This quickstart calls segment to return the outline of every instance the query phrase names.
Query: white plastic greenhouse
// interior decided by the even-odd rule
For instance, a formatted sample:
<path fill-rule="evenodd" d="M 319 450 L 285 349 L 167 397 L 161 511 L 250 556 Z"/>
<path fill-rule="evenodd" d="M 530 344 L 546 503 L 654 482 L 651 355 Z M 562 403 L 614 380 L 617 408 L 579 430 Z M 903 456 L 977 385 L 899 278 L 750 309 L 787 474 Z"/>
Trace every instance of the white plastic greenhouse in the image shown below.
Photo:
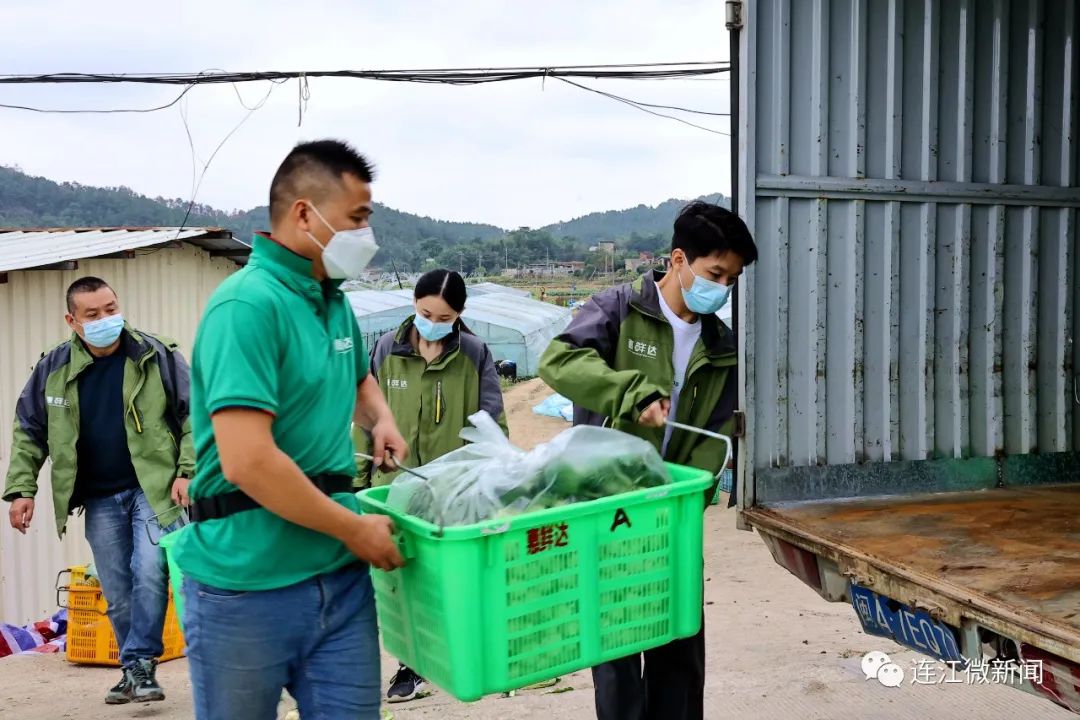
<path fill-rule="evenodd" d="M 534 376 L 538 374 L 540 356 L 553 338 L 563 331 L 570 322 L 571 310 L 511 293 L 491 292 L 484 294 L 470 293 L 463 318 L 469 329 L 487 344 L 496 360 L 507 360 L 516 363 L 519 376 Z M 412 289 L 383 291 L 363 290 L 346 293 L 368 348 L 385 332 L 396 329 L 408 317 L 413 314 Z"/>
<path fill-rule="evenodd" d="M 481 282 L 467 286 L 467 292 L 469 296 L 484 295 L 495 293 L 501 293 L 521 297 L 531 297 L 531 293 L 527 290 L 519 288 L 514 288 L 490 282 Z"/>

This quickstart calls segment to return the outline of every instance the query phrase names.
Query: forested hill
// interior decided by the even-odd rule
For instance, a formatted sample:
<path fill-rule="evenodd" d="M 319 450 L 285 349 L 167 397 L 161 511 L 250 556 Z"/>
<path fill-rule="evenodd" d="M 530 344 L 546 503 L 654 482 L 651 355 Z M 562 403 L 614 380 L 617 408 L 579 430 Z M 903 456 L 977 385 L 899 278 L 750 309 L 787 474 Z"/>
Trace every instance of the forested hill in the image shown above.
<path fill-rule="evenodd" d="M 630 256 L 642 251 L 661 252 L 670 245 L 672 223 L 679 210 L 688 201 L 672 199 L 655 206 L 640 205 L 629 209 L 592 213 L 576 219 L 536 229 L 521 228 L 510 232 L 488 224 L 444 221 L 379 206 L 371 221 L 381 248 L 375 262 L 385 268 L 418 271 L 427 266 L 448 266 L 471 272 L 545 261 L 588 259 L 589 248 L 602 241 L 615 241 L 621 253 Z M 225 212 L 203 204 L 195 204 L 188 215 L 189 201 L 179 198 L 150 198 L 125 187 L 100 188 L 30 176 L 17 169 L 0 166 L 0 227 L 176 226 L 181 225 L 223 227 L 246 239 L 255 231 L 269 229 L 268 209 L 264 206 L 245 211 Z M 727 205 L 729 199 L 717 194 L 704 199 Z"/>
<path fill-rule="evenodd" d="M 673 221 L 679 210 L 689 201 L 670 199 L 656 206 L 639 205 L 633 208 L 593 213 L 568 221 L 547 226 L 542 228 L 557 237 L 570 236 L 590 245 L 602 241 L 612 239 L 628 238 L 634 233 L 643 236 L 660 234 L 670 237 Z M 730 199 L 720 194 L 714 194 L 700 199 L 730 207 Z"/>
<path fill-rule="evenodd" d="M 59 183 L 42 177 L 32 177 L 12 168 L 0 167 L 0 226 L 15 227 L 169 226 L 179 226 L 184 220 L 190 201 L 178 198 L 149 198 L 125 187 L 101 188 L 71 183 Z M 417 247 L 425 240 L 436 240 L 441 243 L 451 244 L 501 237 L 505 231 L 492 225 L 441 221 L 379 206 L 371 221 L 381 244 L 405 248 Z M 201 204 L 195 204 L 185 225 L 224 227 L 240 237 L 248 238 L 254 231 L 269 229 L 268 207 L 264 206 L 241 212 L 226 212 Z"/>

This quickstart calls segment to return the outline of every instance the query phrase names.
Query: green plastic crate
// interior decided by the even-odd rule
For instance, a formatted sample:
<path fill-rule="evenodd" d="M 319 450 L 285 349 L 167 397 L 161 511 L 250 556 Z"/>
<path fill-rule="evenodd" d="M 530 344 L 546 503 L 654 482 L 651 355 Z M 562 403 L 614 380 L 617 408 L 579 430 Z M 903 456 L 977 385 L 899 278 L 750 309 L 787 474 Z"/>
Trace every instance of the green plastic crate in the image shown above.
<path fill-rule="evenodd" d="M 488 694 L 512 690 L 697 634 L 702 620 L 703 522 L 705 491 L 714 481 L 707 472 L 669 464 L 674 484 L 467 526 L 447 528 L 440 538 L 437 526 L 386 506 L 389 487 L 373 488 L 357 493 L 364 512 L 387 514 L 396 522 L 407 567 L 391 572 L 373 571 L 380 630 L 388 652 L 458 699 L 472 702 Z"/>

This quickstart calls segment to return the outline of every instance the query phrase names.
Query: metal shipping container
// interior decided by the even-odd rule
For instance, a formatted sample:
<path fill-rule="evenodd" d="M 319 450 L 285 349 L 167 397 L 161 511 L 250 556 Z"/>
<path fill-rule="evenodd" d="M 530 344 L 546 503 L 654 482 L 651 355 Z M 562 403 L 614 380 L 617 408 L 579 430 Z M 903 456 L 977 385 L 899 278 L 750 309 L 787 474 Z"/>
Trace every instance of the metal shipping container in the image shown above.
<path fill-rule="evenodd" d="M 852 602 L 857 584 L 912 607 L 922 607 L 957 632 L 966 657 L 981 655 L 979 638 L 995 638 L 1003 652 L 1047 652 L 1080 685 L 1080 451 L 1078 252 L 1078 92 L 1080 13 L 1077 0 L 748 0 L 742 3 L 739 45 L 739 210 L 754 234 L 762 255 L 741 286 L 738 312 L 746 435 L 740 440 L 738 480 L 740 521 L 758 528 L 778 560 L 829 599 Z M 1028 576 L 1026 590 L 1006 577 Z"/>

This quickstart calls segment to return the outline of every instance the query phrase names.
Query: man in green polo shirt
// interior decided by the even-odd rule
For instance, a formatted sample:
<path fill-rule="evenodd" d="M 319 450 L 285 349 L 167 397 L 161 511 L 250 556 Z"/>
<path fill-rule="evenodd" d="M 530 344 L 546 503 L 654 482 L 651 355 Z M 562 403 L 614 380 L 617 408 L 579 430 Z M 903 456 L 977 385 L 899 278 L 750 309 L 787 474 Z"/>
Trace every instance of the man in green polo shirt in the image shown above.
<path fill-rule="evenodd" d="M 367 353 L 350 307 L 339 287 L 344 278 L 358 276 L 377 249 L 370 230 L 372 167 L 348 145 L 334 140 L 300 144 L 282 161 L 270 190 L 271 236 L 256 235 L 250 265 L 224 282 L 211 298 L 198 331 L 193 357 L 192 420 L 198 465 L 190 488 L 192 525 L 172 551 L 184 574 L 184 623 L 197 720 L 263 720 L 274 718 L 283 687 L 296 699 L 303 718 L 377 718 L 380 698 L 379 645 L 368 564 L 387 570 L 402 566 L 388 517 L 361 515 L 350 485 L 356 471 L 349 425 L 352 419 L 373 434 L 376 462 L 389 468 L 408 451 L 369 367 Z"/>

